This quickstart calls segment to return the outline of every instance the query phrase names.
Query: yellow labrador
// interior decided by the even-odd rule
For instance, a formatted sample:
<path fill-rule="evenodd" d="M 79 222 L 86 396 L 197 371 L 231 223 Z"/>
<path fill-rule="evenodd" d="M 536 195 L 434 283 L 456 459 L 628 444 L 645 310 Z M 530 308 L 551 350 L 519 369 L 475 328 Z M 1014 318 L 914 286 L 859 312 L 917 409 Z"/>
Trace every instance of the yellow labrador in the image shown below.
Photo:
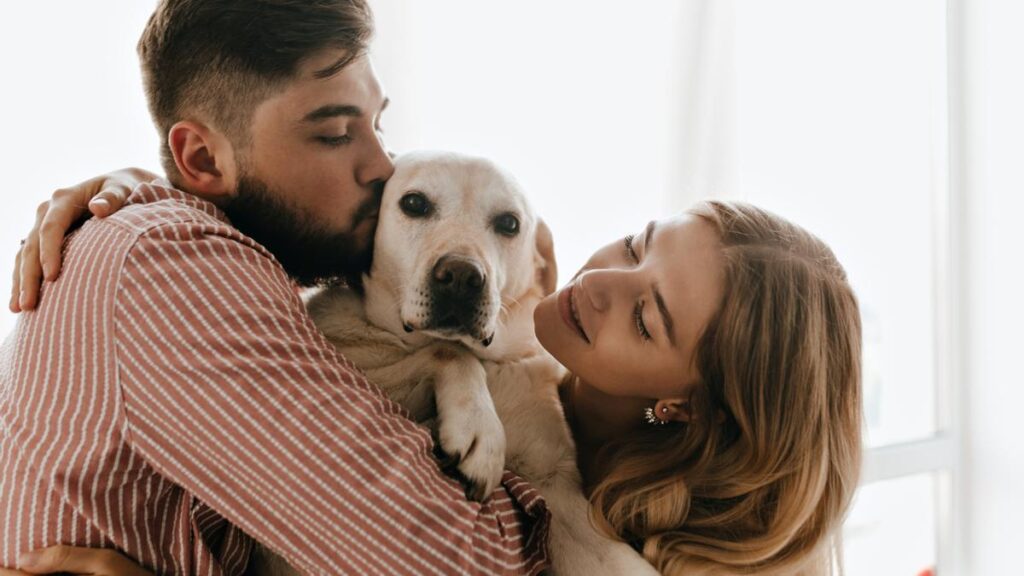
<path fill-rule="evenodd" d="M 364 296 L 342 287 L 320 291 L 306 302 L 312 318 L 333 344 L 390 397 L 405 406 L 417 420 L 433 425 L 441 448 L 457 460 L 459 470 L 469 482 L 469 496 L 479 500 L 494 491 L 506 466 L 529 480 L 543 495 L 553 516 L 549 545 L 554 574 L 609 575 L 657 574 L 633 548 L 599 534 L 590 522 L 588 503 L 581 490 L 573 442 L 559 402 L 557 387 L 566 372 L 539 344 L 534 336 L 533 311 L 539 300 L 556 289 L 556 270 L 550 231 L 535 214 L 514 178 L 487 160 L 450 153 L 422 152 L 401 156 L 384 191 L 371 272 L 363 278 Z M 267 552 L 261 561 L 266 573 L 283 574 L 291 570 Z"/>

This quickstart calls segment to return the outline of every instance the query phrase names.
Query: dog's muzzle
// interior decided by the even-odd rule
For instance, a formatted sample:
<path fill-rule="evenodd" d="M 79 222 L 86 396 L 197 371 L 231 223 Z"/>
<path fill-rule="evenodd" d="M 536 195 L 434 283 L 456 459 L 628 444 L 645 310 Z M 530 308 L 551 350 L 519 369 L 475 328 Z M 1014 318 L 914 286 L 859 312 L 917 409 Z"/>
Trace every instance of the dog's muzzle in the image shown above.
<path fill-rule="evenodd" d="M 430 317 L 429 325 L 435 329 L 450 329 L 473 336 L 481 328 L 482 314 L 482 304 L 485 292 L 486 278 L 484 270 L 472 259 L 456 255 L 445 255 L 437 261 L 431 273 L 429 288 L 431 298 Z"/>

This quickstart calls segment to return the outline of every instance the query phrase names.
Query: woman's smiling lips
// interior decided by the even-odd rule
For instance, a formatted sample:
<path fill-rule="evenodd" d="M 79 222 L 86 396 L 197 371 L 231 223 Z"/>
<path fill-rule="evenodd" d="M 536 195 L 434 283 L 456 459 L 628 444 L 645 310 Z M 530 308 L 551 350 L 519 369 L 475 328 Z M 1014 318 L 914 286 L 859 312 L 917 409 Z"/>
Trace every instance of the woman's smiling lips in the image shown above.
<path fill-rule="evenodd" d="M 576 284 L 572 283 L 563 288 L 557 298 L 559 311 L 564 323 L 581 337 L 589 346 L 590 342 L 579 321 L 578 308 L 574 296 L 574 291 Z"/>

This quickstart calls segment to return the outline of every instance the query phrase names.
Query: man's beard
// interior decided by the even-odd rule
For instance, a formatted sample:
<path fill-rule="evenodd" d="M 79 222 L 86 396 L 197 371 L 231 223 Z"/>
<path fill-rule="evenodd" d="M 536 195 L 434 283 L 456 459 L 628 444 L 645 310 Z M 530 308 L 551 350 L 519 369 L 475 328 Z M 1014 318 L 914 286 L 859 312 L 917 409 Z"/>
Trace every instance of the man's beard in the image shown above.
<path fill-rule="evenodd" d="M 373 236 L 361 250 L 360 241 L 353 231 L 367 218 L 375 217 L 379 211 L 382 186 L 376 190 L 374 196 L 358 207 L 347 230 L 343 232 L 330 232 L 310 215 L 303 214 L 283 200 L 284 195 L 275 195 L 265 183 L 255 177 L 245 176 L 239 180 L 236 197 L 223 208 L 233 226 L 263 246 L 274 255 L 289 275 L 301 286 L 310 287 L 344 280 L 354 287 L 359 287 L 362 274 L 369 271 L 372 260 Z"/>

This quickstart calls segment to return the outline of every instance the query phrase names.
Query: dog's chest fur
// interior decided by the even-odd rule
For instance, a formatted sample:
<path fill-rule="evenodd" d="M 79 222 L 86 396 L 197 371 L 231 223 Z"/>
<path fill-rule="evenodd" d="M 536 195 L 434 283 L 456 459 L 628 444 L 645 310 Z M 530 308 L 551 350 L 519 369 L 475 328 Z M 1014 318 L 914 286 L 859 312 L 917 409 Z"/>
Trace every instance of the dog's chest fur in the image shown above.
<path fill-rule="evenodd" d="M 345 287 L 324 289 L 309 298 L 306 304 L 314 323 L 343 355 L 365 373 L 370 381 L 379 387 L 392 399 L 407 407 L 419 422 L 426 419 L 414 400 L 410 402 L 410 394 L 414 394 L 420 378 L 430 378 L 430 372 L 424 364 L 429 358 L 415 359 L 419 348 L 408 345 L 398 336 L 368 322 L 360 296 Z M 564 379 L 565 369 L 538 344 L 531 355 L 501 361 L 480 360 L 487 373 L 488 387 L 495 404 L 500 407 L 506 430 L 518 428 L 529 419 L 531 427 L 536 423 L 539 409 L 553 417 L 551 425 L 559 428 L 559 433 L 568 439 L 572 437 L 565 424 L 556 386 Z M 515 469 L 511 460 L 508 467 Z"/>

